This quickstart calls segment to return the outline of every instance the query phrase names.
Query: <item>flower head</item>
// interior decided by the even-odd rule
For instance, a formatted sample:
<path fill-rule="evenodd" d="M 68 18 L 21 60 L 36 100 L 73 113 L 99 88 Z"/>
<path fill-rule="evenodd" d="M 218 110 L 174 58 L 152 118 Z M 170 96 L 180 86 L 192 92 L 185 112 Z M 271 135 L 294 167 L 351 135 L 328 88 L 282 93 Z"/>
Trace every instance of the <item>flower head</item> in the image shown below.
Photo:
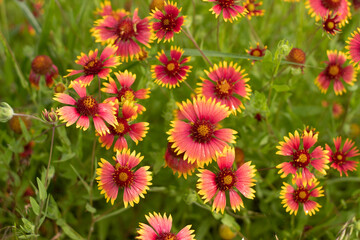
<path fill-rule="evenodd" d="M 76 58 L 78 58 L 75 62 L 84 68 L 80 70 L 69 70 L 68 69 L 69 73 L 66 77 L 78 74 L 83 74 L 74 80 L 76 82 L 82 82 L 82 84 L 86 86 L 90 84 L 95 76 L 97 76 L 102 79 L 104 79 L 110 74 L 111 70 L 110 68 L 119 65 L 119 57 L 113 56 L 117 49 L 113 46 L 107 46 L 98 58 L 98 50 L 93 51 L 91 50 L 88 55 L 81 53 L 82 54 Z"/>
<path fill-rule="evenodd" d="M 149 18 L 141 19 L 138 15 L 138 11 L 136 8 L 131 19 L 130 13 L 124 10 L 118 11 L 111 15 L 107 15 L 100 19 L 95 22 L 95 27 L 92 28 L 93 35 L 96 39 L 96 42 L 100 42 L 105 45 L 105 43 L 117 46 L 116 55 L 120 56 L 122 60 L 128 61 L 128 58 L 132 59 L 138 56 L 141 51 L 139 44 L 141 44 L 147 47 L 150 47 L 151 35 L 152 35 L 149 23 Z"/>
<path fill-rule="evenodd" d="M 337 137 L 333 139 L 333 140 L 335 147 L 335 151 L 333 151 L 326 143 L 326 150 L 328 150 L 328 155 L 330 159 L 331 167 L 339 171 L 341 177 L 343 172 L 347 177 L 348 175 L 347 171 L 355 171 L 358 163 L 357 161 L 352 161 L 348 159 L 360 155 L 359 151 L 355 145 L 354 147 L 354 142 L 350 139 L 346 139 L 344 144 L 342 147 L 342 139 L 341 137 Z"/>
<path fill-rule="evenodd" d="M 265 11 L 264 9 L 256 9 L 261 6 L 262 6 L 263 3 L 264 2 L 260 1 L 256 3 L 257 0 L 246 0 L 243 4 L 247 11 L 246 16 L 247 14 L 248 19 L 251 19 L 252 16 L 263 16 Z"/>
<path fill-rule="evenodd" d="M 96 171 L 97 175 L 98 187 L 102 194 L 104 194 L 107 201 L 111 200 L 111 204 L 113 204 L 117 197 L 119 189 L 123 189 L 123 200 L 125 208 L 129 205 L 133 206 L 138 203 L 141 197 L 144 198 L 144 195 L 149 188 L 152 179 L 150 170 L 148 171 L 150 167 L 146 166 L 141 167 L 136 170 L 134 168 L 142 161 L 143 157 L 138 154 L 134 151 L 130 154 L 130 149 L 123 149 L 122 151 L 118 151 L 113 159 L 116 161 L 115 165 L 110 163 L 102 158 L 99 163 L 99 167 Z"/>
<path fill-rule="evenodd" d="M 323 21 L 322 26 L 324 30 L 328 33 L 332 35 L 336 35 L 339 31 L 342 31 L 338 28 L 339 26 L 340 20 L 339 22 L 339 17 L 338 15 L 334 15 L 334 17 L 331 17 L 330 13 L 329 15 L 328 13 L 327 17 L 323 17 Z"/>
<path fill-rule="evenodd" d="M 315 84 L 319 87 L 322 93 L 326 93 L 328 89 L 331 82 L 333 82 L 334 86 L 334 90 L 336 95 L 341 95 L 346 91 L 345 87 L 342 82 L 341 79 L 346 83 L 352 86 L 356 80 L 356 73 L 353 66 L 349 65 L 344 67 L 343 66 L 346 60 L 346 56 L 342 51 L 337 52 L 337 50 L 332 51 L 328 50 L 327 54 L 329 61 L 324 61 L 327 65 L 324 71 L 321 72 L 315 80 Z"/>
<path fill-rule="evenodd" d="M 284 182 L 284 184 L 280 193 L 280 199 L 282 199 L 282 203 L 286 209 L 286 212 L 290 212 L 292 214 L 296 215 L 298 211 L 299 205 L 303 205 L 303 208 L 306 215 L 312 215 L 319 211 L 320 204 L 310 199 L 310 197 L 319 197 L 324 196 L 322 187 L 316 187 L 319 183 L 317 179 L 314 179 L 306 185 L 303 184 L 304 180 L 301 173 L 293 178 L 293 184 L 296 184 L 295 188 L 291 185 Z"/>
<path fill-rule="evenodd" d="M 241 5 L 241 1 L 239 0 L 204 0 L 202 1 L 208 2 L 212 2 L 216 5 L 209 10 L 214 14 L 215 14 L 216 18 L 222 13 L 223 14 L 223 18 L 225 22 L 228 21 L 232 22 L 233 20 L 237 20 L 237 18 L 245 15 L 247 11 L 245 7 Z"/>
<path fill-rule="evenodd" d="M 31 69 L 29 79 L 31 85 L 37 89 L 39 89 L 39 84 L 40 78 L 41 76 L 45 76 L 45 81 L 47 86 L 51 88 L 54 83 L 54 78 L 58 77 L 58 69 L 53 63 L 50 57 L 46 55 L 39 55 L 33 59 L 31 66 Z"/>
<path fill-rule="evenodd" d="M 308 131 L 303 131 L 301 138 L 297 130 L 294 135 L 289 132 L 289 138 L 284 136 L 284 141 L 279 142 L 280 145 L 276 147 L 279 151 L 276 152 L 276 154 L 290 157 L 292 159 L 288 162 L 285 162 L 278 165 L 275 167 L 280 168 L 279 173 L 283 179 L 285 177 L 290 173 L 295 175 L 296 173 L 300 172 L 304 181 L 304 186 L 308 182 L 313 178 L 314 178 L 314 174 L 310 172 L 309 167 L 312 166 L 319 172 L 323 174 L 327 174 L 325 170 L 330 168 L 326 165 L 329 161 L 328 159 L 327 152 L 321 146 L 317 146 L 312 151 L 311 149 L 317 141 L 318 137 L 318 133 L 314 133 L 312 130 Z"/>
<path fill-rule="evenodd" d="M 178 87 L 180 83 L 186 80 L 188 73 L 192 67 L 184 64 L 190 61 L 191 57 L 186 57 L 182 59 L 181 58 L 184 52 L 180 47 L 175 47 L 171 46 L 170 54 L 169 59 L 166 55 L 164 51 L 158 53 L 156 57 L 161 63 L 160 65 L 151 65 L 152 76 L 155 80 L 158 85 L 167 87 L 171 89 L 172 88 Z"/>
<path fill-rule="evenodd" d="M 183 118 L 171 122 L 171 126 L 174 127 L 166 133 L 169 134 L 168 141 L 173 143 L 171 147 L 176 148 L 175 151 L 178 154 L 184 153 L 184 159 L 189 161 L 191 163 L 197 162 L 199 166 L 210 163 L 229 143 L 234 143 L 236 131 L 229 129 L 219 127 L 218 123 L 230 114 L 229 108 L 212 98 L 206 99 L 203 97 L 196 97 L 192 102 L 188 100 L 179 104 L 178 103 L 180 114 Z"/>
<path fill-rule="evenodd" d="M 243 202 L 239 194 L 240 192 L 245 198 L 253 199 L 255 190 L 250 187 L 255 186 L 255 167 L 249 162 L 247 162 L 242 165 L 236 170 L 233 169 L 233 165 L 235 157 L 235 153 L 234 148 L 226 147 L 217 159 L 219 170 L 215 173 L 205 169 L 200 169 L 199 177 L 197 187 L 199 189 L 199 193 L 205 201 L 205 203 L 214 198 L 212 209 L 217 212 L 220 210 L 223 214 L 226 204 L 226 193 L 228 193 L 230 200 L 230 204 L 233 211 L 240 210 L 240 207 L 244 207 Z"/>
<path fill-rule="evenodd" d="M 140 89 L 136 91 L 132 90 L 132 86 L 136 79 L 136 75 L 126 70 L 123 72 L 119 72 L 115 73 L 116 79 L 120 85 L 119 89 L 113 78 L 109 77 L 109 83 L 104 82 L 104 88 L 101 89 L 103 92 L 116 95 L 105 100 L 109 102 L 115 102 L 117 99 L 121 106 L 127 101 L 131 102 L 134 101 L 136 102 L 137 99 L 145 99 L 149 98 L 150 88 L 144 89 Z M 141 113 L 147 109 L 141 105 L 135 102 L 135 106 L 137 106 L 137 113 Z"/>
<path fill-rule="evenodd" d="M 306 4 L 306 8 L 309 8 L 309 14 L 313 17 L 315 17 L 315 20 L 318 21 L 321 19 L 326 18 L 328 14 L 339 15 L 338 19 L 340 22 L 340 27 L 345 25 L 348 21 L 348 20 L 351 16 L 350 9 L 350 3 L 346 0 L 307 0 Z"/>
<path fill-rule="evenodd" d="M 144 223 L 140 223 L 140 228 L 138 231 L 138 235 L 135 239 L 144 240 L 195 240 L 195 235 L 193 234 L 194 230 L 191 230 L 191 225 L 188 225 L 181 230 L 176 234 L 171 232 L 172 224 L 172 218 L 170 214 L 168 218 L 165 213 L 163 217 L 161 214 L 155 213 L 149 213 L 149 216 L 145 216 L 150 226 Z"/>
<path fill-rule="evenodd" d="M 117 124 L 109 127 L 110 132 L 103 135 L 99 137 L 99 142 L 101 142 L 103 147 L 106 146 L 106 149 L 109 149 L 112 145 L 116 137 L 117 139 L 114 146 L 114 151 L 121 150 L 124 148 L 128 148 L 127 140 L 126 140 L 125 136 L 129 136 L 136 144 L 143 139 L 146 135 L 149 128 L 147 122 L 143 122 L 133 123 L 132 120 L 136 117 L 137 113 L 137 109 L 138 107 L 134 105 L 134 102 L 125 101 L 121 109 L 121 116 L 117 116 Z"/>
<path fill-rule="evenodd" d="M 185 179 L 187 179 L 187 175 L 192 175 L 192 174 L 195 170 L 197 168 L 197 164 L 196 162 L 192 163 L 190 163 L 186 160 L 184 160 L 184 153 L 178 154 L 175 152 L 175 148 L 170 147 L 173 143 L 169 142 L 166 150 L 164 158 L 165 160 L 165 168 L 166 166 L 172 169 L 174 173 L 174 175 L 176 171 L 178 173 L 178 177 L 180 177 L 183 175 Z"/>
<path fill-rule="evenodd" d="M 102 16 L 112 15 L 113 14 L 113 10 L 111 4 L 112 3 L 108 0 L 104 0 L 106 1 L 100 3 L 100 8 L 98 8 L 96 9 L 95 14 Z"/>
<path fill-rule="evenodd" d="M 351 37 L 348 38 L 346 49 L 348 49 L 348 54 L 352 64 L 353 62 L 354 67 L 358 67 L 356 68 L 360 69 L 360 28 L 359 28 L 352 33 L 351 32 Z"/>
<path fill-rule="evenodd" d="M 78 128 L 82 128 L 84 131 L 88 129 L 90 124 L 90 118 L 92 118 L 95 126 L 96 131 L 101 135 L 103 135 L 107 132 L 109 132 L 109 130 L 105 123 L 106 122 L 112 125 L 118 124 L 115 115 L 116 108 L 114 108 L 114 104 L 110 102 L 98 103 L 94 97 L 86 94 L 86 89 L 81 82 L 74 82 L 72 86 L 80 98 L 76 100 L 72 97 L 67 94 L 63 93 L 59 93 L 55 94 L 54 100 L 64 104 L 71 105 L 69 106 L 64 106 L 57 110 L 57 113 L 59 117 L 59 120 L 66 122 L 66 126 L 69 126 L 77 122 L 76 127 Z"/>
<path fill-rule="evenodd" d="M 163 11 L 158 9 L 153 10 L 151 14 L 152 17 L 158 21 L 152 23 L 152 28 L 155 33 L 155 37 L 157 38 L 159 43 L 162 39 L 164 39 L 164 42 L 169 41 L 169 42 L 173 40 L 174 34 L 175 33 L 179 33 L 184 22 L 184 17 L 179 15 L 180 11 L 182 10 L 177 7 L 176 1 L 175 3 L 168 1 L 164 3 L 164 9 Z"/>
<path fill-rule="evenodd" d="M 285 58 L 287 61 L 292 62 L 298 64 L 305 64 L 306 59 L 306 55 L 304 51 L 298 48 L 292 48 L 289 53 Z M 299 66 L 302 70 L 304 67 L 305 66 L 295 65 L 290 65 L 295 68 L 299 68 Z"/>
<path fill-rule="evenodd" d="M 208 78 L 207 79 L 201 78 L 202 82 L 197 84 L 201 87 L 196 89 L 196 93 L 207 98 L 213 98 L 222 104 L 224 104 L 230 109 L 232 113 L 241 112 L 241 108 L 245 108 L 242 101 L 249 98 L 251 90 L 249 85 L 247 83 L 250 79 L 246 77 L 247 75 L 243 69 L 235 63 L 231 62 L 230 64 L 224 61 L 210 68 L 209 72 L 205 70 L 205 72 Z"/>
<path fill-rule="evenodd" d="M 260 47 L 260 44 L 259 41 L 254 49 L 251 45 L 248 50 L 246 48 L 246 52 L 251 56 L 256 57 L 261 57 L 265 56 L 265 51 L 266 53 L 267 46 L 263 46 L 265 47 L 263 48 Z M 253 64 L 258 60 L 253 60 L 252 63 Z"/>
<path fill-rule="evenodd" d="M 14 112 L 12 108 L 8 103 L 4 102 L 0 102 L 0 122 L 6 122 L 13 118 L 14 114 Z"/>

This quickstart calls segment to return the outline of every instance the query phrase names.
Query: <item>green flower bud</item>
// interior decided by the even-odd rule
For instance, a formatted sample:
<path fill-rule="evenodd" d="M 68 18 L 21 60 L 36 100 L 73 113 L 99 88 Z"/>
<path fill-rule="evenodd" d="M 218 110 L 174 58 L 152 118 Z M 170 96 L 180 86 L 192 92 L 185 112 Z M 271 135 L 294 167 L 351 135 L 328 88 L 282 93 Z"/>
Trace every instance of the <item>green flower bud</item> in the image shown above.
<path fill-rule="evenodd" d="M 10 120 L 13 116 L 14 115 L 14 111 L 13 110 L 9 104 L 5 102 L 1 102 L 0 105 L 0 122 L 6 122 Z"/>

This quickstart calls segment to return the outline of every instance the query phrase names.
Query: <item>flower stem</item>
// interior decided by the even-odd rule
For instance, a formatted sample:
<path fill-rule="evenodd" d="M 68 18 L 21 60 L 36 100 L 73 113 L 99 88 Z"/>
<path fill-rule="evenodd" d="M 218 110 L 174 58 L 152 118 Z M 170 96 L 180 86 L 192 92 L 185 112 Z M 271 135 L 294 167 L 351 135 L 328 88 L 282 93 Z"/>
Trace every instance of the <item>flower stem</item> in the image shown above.
<path fill-rule="evenodd" d="M 96 142 L 96 138 L 94 138 L 92 151 L 91 162 L 90 180 L 91 179 L 89 186 L 89 201 L 91 208 L 93 205 L 93 184 L 94 180 L 93 173 L 93 168 L 95 161 L 95 156 Z M 90 239 L 94 229 L 95 219 L 94 214 L 95 213 L 91 212 L 91 220 L 92 218 L 91 224 L 89 229 L 88 238 L 87 238 L 88 240 Z M 96 165 L 95 168 L 96 170 Z"/>
<path fill-rule="evenodd" d="M 194 45 L 198 50 L 206 62 L 208 62 L 210 66 L 213 66 L 212 62 L 211 62 L 200 48 L 189 31 L 187 29 L 183 29 L 184 34 L 191 40 L 189 41 L 192 41 Z"/>
<path fill-rule="evenodd" d="M 42 122 L 46 124 L 50 124 L 49 123 L 45 121 L 38 117 L 32 115 L 26 114 L 15 113 L 12 115 L 21 117 L 28 117 L 34 119 L 35 119 Z"/>

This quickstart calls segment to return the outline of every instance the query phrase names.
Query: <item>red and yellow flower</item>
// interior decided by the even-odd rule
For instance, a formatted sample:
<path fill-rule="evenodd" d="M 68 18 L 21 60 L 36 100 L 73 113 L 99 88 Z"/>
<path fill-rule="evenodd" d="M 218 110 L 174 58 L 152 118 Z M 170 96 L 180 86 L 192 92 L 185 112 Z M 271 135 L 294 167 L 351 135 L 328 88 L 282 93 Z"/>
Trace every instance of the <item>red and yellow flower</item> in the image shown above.
<path fill-rule="evenodd" d="M 168 141 L 173 143 L 171 147 L 175 148 L 175 152 L 178 154 L 184 153 L 184 159 L 192 163 L 197 162 L 199 166 L 210 163 L 218 154 L 222 152 L 225 146 L 228 146 L 228 143 L 235 143 L 235 137 L 236 131 L 231 129 L 221 128 L 218 124 L 220 121 L 229 116 L 230 113 L 229 108 L 212 98 L 206 99 L 203 97 L 196 97 L 192 102 L 189 100 L 178 105 L 180 113 L 180 115 L 185 117 L 171 122 L 171 126 L 174 127 L 166 133 L 169 134 Z"/>
<path fill-rule="evenodd" d="M 317 187 L 319 183 L 317 179 L 313 179 L 304 186 L 304 179 L 300 173 L 293 178 L 293 184 L 295 184 L 295 187 L 289 184 L 284 182 L 284 184 L 280 193 L 280 199 L 282 199 L 282 203 L 286 209 L 286 212 L 290 212 L 290 216 L 292 214 L 297 215 L 298 209 L 300 205 L 303 205 L 303 208 L 306 215 L 314 215 L 318 211 L 321 206 L 320 204 L 310 199 L 311 198 L 324 196 L 322 187 Z"/>
<path fill-rule="evenodd" d="M 201 86 L 195 90 L 197 94 L 206 98 L 211 98 L 215 99 L 222 104 L 226 105 L 230 109 L 232 113 L 236 114 L 237 110 L 240 113 L 242 108 L 245 108 L 242 100 L 249 99 L 251 88 L 247 83 L 250 79 L 246 77 L 247 75 L 243 69 L 235 63 L 234 65 L 232 61 L 229 65 L 226 61 L 218 63 L 220 65 L 215 65 L 209 69 L 209 72 L 205 70 L 208 79 L 203 78 L 201 77 L 202 82 L 197 84 Z"/>
<path fill-rule="evenodd" d="M 98 103 L 94 97 L 86 94 L 86 89 L 81 82 L 74 82 L 72 86 L 80 98 L 76 100 L 72 97 L 67 94 L 63 93 L 59 93 L 55 94 L 54 100 L 71 106 L 64 106 L 57 110 L 57 114 L 61 117 L 58 118 L 66 123 L 67 121 L 66 126 L 70 126 L 76 122 L 76 128 L 82 128 L 84 131 L 88 129 L 90 124 L 90 118 L 92 118 L 96 130 L 101 136 L 110 131 L 106 125 L 105 122 L 113 126 L 117 124 L 117 121 L 115 115 L 116 108 L 114 107 L 114 103 L 108 102 Z"/>
<path fill-rule="evenodd" d="M 181 11 L 181 8 L 179 9 L 176 2 L 175 3 L 168 1 L 164 3 L 164 10 L 155 9 L 151 14 L 152 17 L 158 21 L 152 23 L 152 28 L 159 43 L 164 38 L 164 42 L 169 41 L 173 41 L 174 33 L 179 33 L 184 22 L 184 17 L 179 15 Z"/>
<path fill-rule="evenodd" d="M 46 55 L 39 55 L 34 58 L 31 64 L 31 69 L 29 77 L 30 84 L 37 89 L 39 89 L 39 84 L 41 76 L 45 77 L 46 86 L 50 88 L 54 84 L 54 80 L 58 75 L 58 68 L 53 63 L 50 57 Z"/>
<path fill-rule="evenodd" d="M 181 82 L 185 81 L 192 67 L 193 66 L 185 65 L 184 64 L 190 61 L 191 57 L 186 57 L 182 59 L 181 58 L 184 52 L 180 47 L 175 47 L 171 46 L 170 54 L 169 59 L 166 55 L 164 51 L 157 53 L 159 54 L 155 57 L 162 63 L 158 65 L 152 65 L 151 68 L 152 76 L 157 84 L 161 86 L 164 86 L 170 89 L 173 88 L 178 87 Z"/>
<path fill-rule="evenodd" d="M 238 19 L 238 17 L 241 17 L 245 15 L 247 11 L 245 7 L 243 6 L 242 5 L 240 0 L 202 0 L 206 2 L 211 2 L 215 4 L 210 10 L 213 14 L 215 14 L 216 18 L 222 13 L 224 21 L 229 21 L 231 22 Z"/>
<path fill-rule="evenodd" d="M 240 211 L 240 207 L 244 207 L 243 202 L 239 194 L 240 194 L 249 199 L 253 199 L 255 190 L 251 188 L 256 180 L 254 179 L 256 170 L 254 165 L 251 165 L 251 162 L 247 162 L 243 164 L 236 170 L 233 169 L 233 165 L 235 157 L 235 152 L 233 148 L 225 147 L 221 155 L 217 158 L 217 162 L 219 169 L 216 173 L 205 169 L 200 169 L 199 177 L 197 187 L 199 189 L 199 193 L 205 201 L 203 202 L 208 202 L 214 198 L 212 206 L 212 210 L 224 212 L 226 206 L 227 192 L 230 200 L 230 205 L 234 212 Z"/>
<path fill-rule="evenodd" d="M 348 54 L 350 58 L 351 64 L 352 62 L 355 68 L 360 69 L 360 28 L 357 28 L 351 35 L 346 43 L 347 43 L 346 49 L 348 49 Z"/>
<path fill-rule="evenodd" d="M 98 55 L 98 48 L 94 51 L 91 50 L 88 55 L 81 53 L 82 54 L 76 58 L 78 58 L 75 63 L 80 65 L 84 68 L 80 70 L 68 70 L 69 74 L 64 77 L 66 77 L 78 74 L 83 74 L 74 80 L 76 82 L 81 82 L 86 86 L 90 84 L 95 76 L 97 76 L 101 79 L 106 79 L 112 70 L 110 69 L 120 64 L 119 57 L 113 55 L 117 52 L 117 48 L 113 46 L 106 46 L 99 58 Z"/>
<path fill-rule="evenodd" d="M 297 130 L 294 134 L 289 133 L 289 138 L 284 136 L 284 141 L 279 142 L 280 145 L 276 147 L 279 151 L 276 152 L 276 154 L 290 157 L 292 159 L 288 162 L 284 162 L 276 166 L 276 168 L 280 168 L 279 173 L 283 179 L 285 177 L 289 174 L 296 174 L 301 172 L 302 178 L 305 182 L 302 184 L 306 185 L 306 182 L 310 182 L 314 175 L 308 168 L 311 166 L 315 168 L 319 172 L 326 175 L 326 169 L 329 169 L 329 166 L 325 165 L 329 162 L 326 149 L 325 151 L 320 145 L 311 150 L 314 146 L 317 141 L 318 137 L 318 133 L 314 133 L 312 129 L 309 131 L 303 131 L 301 138 Z"/>
<path fill-rule="evenodd" d="M 330 14 L 328 14 L 328 16 L 323 18 L 323 21 L 322 26 L 324 30 L 328 33 L 332 35 L 336 35 L 339 31 L 342 31 L 337 27 L 341 27 L 339 26 L 340 22 L 339 17 L 338 15 L 334 15 L 332 18 Z"/>
<path fill-rule="evenodd" d="M 102 158 L 99 163 L 99 167 L 96 171 L 97 175 L 98 187 L 102 194 L 104 194 L 108 203 L 109 199 L 113 205 L 118 195 L 119 189 L 123 189 L 123 200 L 125 208 L 129 205 L 133 206 L 138 203 L 141 197 L 143 198 L 149 188 L 152 179 L 150 170 L 148 171 L 150 167 L 146 166 L 141 167 L 136 170 L 134 168 L 142 161 L 143 157 L 138 154 L 134 151 L 130 154 L 130 149 L 123 149 L 122 151 L 118 151 L 113 159 L 116 161 L 115 165 L 110 163 Z"/>
<path fill-rule="evenodd" d="M 326 150 L 328 150 L 328 155 L 330 159 L 331 167 L 339 171 L 341 177 L 343 172 L 347 177 L 348 175 L 347 171 L 355 171 L 358 163 L 357 161 L 352 161 L 348 159 L 360 155 L 359 151 L 355 145 L 354 147 L 354 142 L 350 139 L 346 139 L 344 144 L 341 148 L 342 143 L 342 139 L 341 137 L 337 137 L 333 139 L 333 140 L 335 147 L 335 151 L 333 151 L 326 143 Z"/>
<path fill-rule="evenodd" d="M 248 19 L 251 19 L 252 16 L 263 16 L 265 11 L 264 9 L 256 9 L 261 6 L 262 6 L 263 2 L 262 1 L 256 2 L 256 0 L 246 0 L 243 4 L 247 11 L 246 16 L 247 14 Z"/>
<path fill-rule="evenodd" d="M 315 80 L 315 84 L 318 86 L 322 93 L 326 93 L 328 89 L 331 82 L 333 82 L 333 87 L 336 95 L 341 95 L 346 91 L 345 87 L 342 82 L 341 79 L 346 83 L 352 86 L 356 80 L 356 73 L 352 65 L 342 67 L 347 58 L 343 52 L 335 50 L 334 51 L 328 50 L 327 54 L 329 61 L 324 61 L 327 65 L 324 71 L 321 72 Z"/>
<path fill-rule="evenodd" d="M 261 57 L 265 56 L 265 51 L 266 53 L 267 46 L 261 47 L 260 48 L 260 44 L 259 41 L 256 45 L 256 46 L 254 49 L 251 45 L 248 50 L 247 48 L 246 51 L 250 56 L 257 57 Z M 252 63 L 253 64 L 258 60 L 253 60 Z"/>
<path fill-rule="evenodd" d="M 193 234 L 194 230 L 191 230 L 191 225 L 187 225 L 176 234 L 176 233 L 171 232 L 172 224 L 172 218 L 170 214 L 168 218 L 165 213 L 163 217 L 161 214 L 155 213 L 149 213 L 149 216 L 145 216 L 150 226 L 144 223 L 140 223 L 140 228 L 137 233 L 139 234 L 135 239 L 144 240 L 195 240 L 195 235 Z"/>

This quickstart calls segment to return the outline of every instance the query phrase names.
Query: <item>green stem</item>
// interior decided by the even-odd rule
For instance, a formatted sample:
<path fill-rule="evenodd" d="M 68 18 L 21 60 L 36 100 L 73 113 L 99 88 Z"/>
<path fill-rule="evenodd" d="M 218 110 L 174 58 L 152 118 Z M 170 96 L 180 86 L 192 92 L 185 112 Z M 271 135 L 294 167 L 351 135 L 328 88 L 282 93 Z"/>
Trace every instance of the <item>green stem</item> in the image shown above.
<path fill-rule="evenodd" d="M 206 62 L 208 62 L 210 66 L 213 66 L 212 62 L 211 62 L 200 48 L 189 31 L 187 29 L 183 29 L 183 33 L 189 38 L 200 53 Z"/>
<path fill-rule="evenodd" d="M 92 151 L 91 164 L 90 180 L 91 179 L 89 186 L 89 198 L 90 206 L 93 207 L 93 181 L 94 183 L 93 172 L 94 172 L 93 168 L 95 160 L 96 139 L 97 138 L 94 138 Z M 91 220 L 92 218 L 91 224 L 89 229 L 88 238 L 87 238 L 88 240 L 91 239 L 91 236 L 94 230 L 94 226 L 95 222 L 94 214 L 91 212 Z M 95 168 L 96 170 L 96 165 Z"/>

